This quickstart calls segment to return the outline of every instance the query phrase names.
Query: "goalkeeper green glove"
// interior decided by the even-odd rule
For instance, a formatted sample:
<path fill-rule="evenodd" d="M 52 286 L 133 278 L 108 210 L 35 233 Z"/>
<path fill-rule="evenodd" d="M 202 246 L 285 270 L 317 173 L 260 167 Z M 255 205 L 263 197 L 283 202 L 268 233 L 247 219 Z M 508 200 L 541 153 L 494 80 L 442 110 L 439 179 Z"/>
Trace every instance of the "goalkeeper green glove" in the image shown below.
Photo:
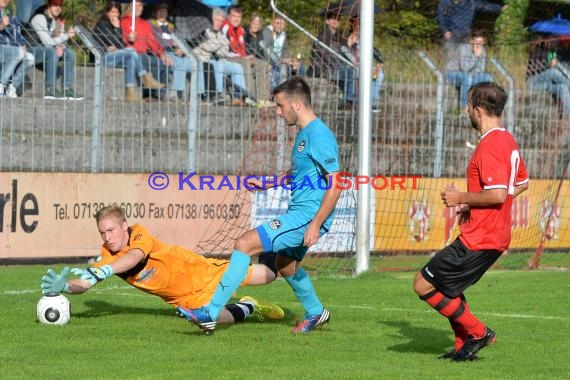
<path fill-rule="evenodd" d="M 91 267 L 84 269 L 78 268 L 74 268 L 71 270 L 73 274 L 80 277 L 81 279 L 86 280 L 92 285 L 94 285 L 98 282 L 102 281 L 107 278 L 113 275 L 113 268 L 109 265 L 105 265 L 101 267 Z"/>
<path fill-rule="evenodd" d="M 58 275 L 52 268 L 48 269 L 47 273 L 42 278 L 41 287 L 43 295 L 51 294 L 68 293 L 69 291 L 67 281 L 67 277 L 70 271 L 70 267 L 65 267 Z"/>

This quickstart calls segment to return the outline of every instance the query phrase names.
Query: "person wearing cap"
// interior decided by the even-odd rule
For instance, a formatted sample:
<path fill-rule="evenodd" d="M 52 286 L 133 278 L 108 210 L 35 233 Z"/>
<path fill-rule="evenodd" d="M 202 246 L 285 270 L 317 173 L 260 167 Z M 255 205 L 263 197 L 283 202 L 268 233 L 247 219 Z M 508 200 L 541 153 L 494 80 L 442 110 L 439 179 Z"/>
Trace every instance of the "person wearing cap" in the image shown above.
<path fill-rule="evenodd" d="M 43 62 L 46 76 L 46 84 L 45 99 L 52 99 L 61 98 L 75 100 L 80 100 L 84 98 L 76 93 L 74 87 L 74 70 L 76 58 L 73 50 L 67 46 L 67 41 L 76 36 L 73 27 L 69 27 L 66 31 L 64 20 L 61 15 L 64 0 L 48 0 L 47 5 L 44 11 L 33 16 L 30 22 L 32 28 L 38 38 L 39 42 L 38 46 L 31 46 L 30 50 L 34 55 L 36 62 Z M 56 87 L 57 73 L 57 68 L 59 60 L 63 61 L 64 72 L 61 85 L 61 91 Z"/>

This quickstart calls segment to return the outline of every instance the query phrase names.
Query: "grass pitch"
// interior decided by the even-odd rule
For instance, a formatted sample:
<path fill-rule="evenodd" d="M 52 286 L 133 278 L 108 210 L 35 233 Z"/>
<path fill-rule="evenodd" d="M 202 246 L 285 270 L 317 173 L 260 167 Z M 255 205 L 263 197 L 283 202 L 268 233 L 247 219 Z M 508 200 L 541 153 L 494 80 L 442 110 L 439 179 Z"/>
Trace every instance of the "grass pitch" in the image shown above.
<path fill-rule="evenodd" d="M 305 336 L 290 335 L 290 328 L 301 315 L 301 309 L 286 283 L 280 279 L 267 286 L 241 288 L 239 295 L 251 295 L 264 300 L 274 300 L 286 310 L 285 320 L 273 322 L 250 321 L 230 326 L 219 326 L 212 336 L 203 336 L 196 327 L 175 316 L 174 310 L 159 299 L 132 288 L 117 278 L 108 279 L 86 294 L 68 297 L 72 304 L 72 318 L 67 326 L 42 325 L 35 321 L 35 306 L 40 297 L 39 282 L 47 266 L 0 266 L 1 341 L 0 361 L 2 379 L 56 378 L 61 379 L 168 379 L 177 378 L 256 379 L 472 379 L 561 379 L 570 377 L 570 272 L 561 270 L 541 271 L 491 271 L 465 294 L 474 313 L 497 332 L 497 343 L 481 351 L 477 362 L 457 363 L 439 360 L 437 356 L 453 346 L 453 337 L 447 321 L 419 300 L 412 290 L 413 272 L 370 273 L 355 279 L 328 275 L 313 276 L 313 282 L 321 299 L 331 312 L 331 323 Z"/>

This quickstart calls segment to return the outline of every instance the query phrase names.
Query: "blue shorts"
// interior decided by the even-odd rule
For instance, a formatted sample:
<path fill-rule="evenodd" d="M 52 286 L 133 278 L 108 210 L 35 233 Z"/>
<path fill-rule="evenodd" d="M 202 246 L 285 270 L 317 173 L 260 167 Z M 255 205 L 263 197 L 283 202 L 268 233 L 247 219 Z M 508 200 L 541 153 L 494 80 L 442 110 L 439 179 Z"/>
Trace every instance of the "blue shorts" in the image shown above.
<path fill-rule="evenodd" d="M 297 211 L 280 215 L 277 219 L 264 223 L 256 228 L 261 241 L 264 252 L 277 252 L 278 255 L 289 257 L 299 261 L 303 259 L 309 247 L 303 245 L 305 232 L 312 219 L 308 217 L 306 212 Z M 320 237 L 329 230 L 322 225 L 320 231 Z"/>

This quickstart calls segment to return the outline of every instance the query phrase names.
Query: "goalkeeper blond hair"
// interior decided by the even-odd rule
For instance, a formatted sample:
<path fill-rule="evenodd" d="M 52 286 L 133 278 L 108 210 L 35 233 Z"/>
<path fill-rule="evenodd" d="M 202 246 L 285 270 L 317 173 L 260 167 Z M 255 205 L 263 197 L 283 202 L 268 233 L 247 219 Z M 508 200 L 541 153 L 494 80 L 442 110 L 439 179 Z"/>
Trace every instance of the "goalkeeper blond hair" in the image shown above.
<path fill-rule="evenodd" d="M 115 216 L 120 223 L 127 221 L 123 210 L 118 204 L 114 203 L 101 209 L 95 214 L 96 223 L 98 224 L 101 220 L 109 216 Z"/>

